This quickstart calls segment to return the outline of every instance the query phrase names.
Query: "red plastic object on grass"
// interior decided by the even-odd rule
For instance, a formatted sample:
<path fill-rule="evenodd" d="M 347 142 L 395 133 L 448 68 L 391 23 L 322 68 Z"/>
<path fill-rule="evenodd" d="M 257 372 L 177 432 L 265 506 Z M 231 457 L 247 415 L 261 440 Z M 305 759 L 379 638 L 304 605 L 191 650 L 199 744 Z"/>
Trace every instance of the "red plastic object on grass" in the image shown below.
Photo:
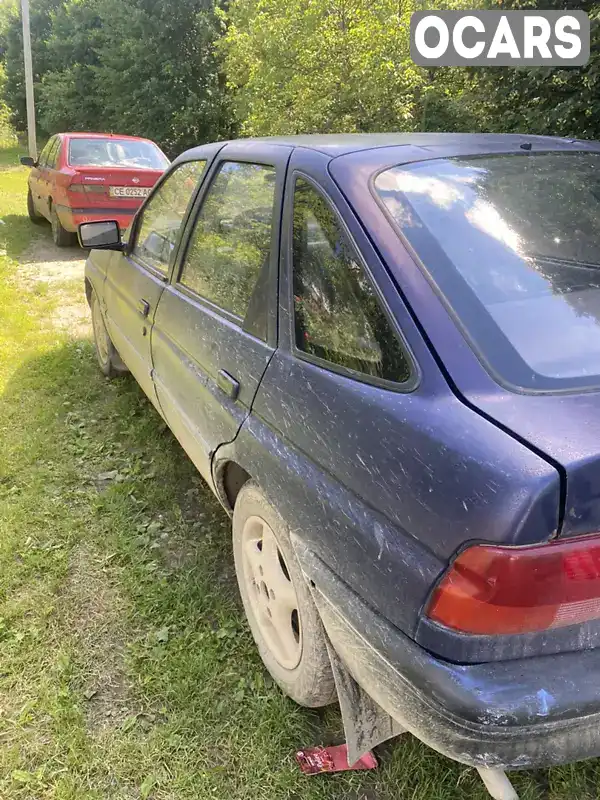
<path fill-rule="evenodd" d="M 353 765 L 348 765 L 347 744 L 336 746 L 307 748 L 296 752 L 296 759 L 302 772 L 307 775 L 352 770 L 373 769 L 379 766 L 373 753 L 369 752 L 364 755 Z"/>

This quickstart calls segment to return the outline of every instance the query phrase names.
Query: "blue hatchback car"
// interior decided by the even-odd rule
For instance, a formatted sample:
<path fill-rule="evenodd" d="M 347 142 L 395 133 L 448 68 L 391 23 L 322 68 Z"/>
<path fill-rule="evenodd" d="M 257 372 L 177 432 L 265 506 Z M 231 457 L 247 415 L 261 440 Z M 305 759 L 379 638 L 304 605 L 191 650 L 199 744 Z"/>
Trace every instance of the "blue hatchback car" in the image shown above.
<path fill-rule="evenodd" d="M 516 797 L 504 771 L 600 756 L 600 369 L 600 143 L 533 136 L 456 134 L 288 136 L 207 144 L 179 156 L 143 204 L 123 244 L 115 221 L 80 225 L 80 240 L 90 251 L 85 278 L 99 363 L 107 377 L 130 370 L 233 520 L 233 548 L 240 591 L 249 624 L 266 667 L 285 693 L 307 707 L 340 701 L 352 760 L 383 739 L 407 730 L 440 752 L 477 768 L 494 798 Z"/>

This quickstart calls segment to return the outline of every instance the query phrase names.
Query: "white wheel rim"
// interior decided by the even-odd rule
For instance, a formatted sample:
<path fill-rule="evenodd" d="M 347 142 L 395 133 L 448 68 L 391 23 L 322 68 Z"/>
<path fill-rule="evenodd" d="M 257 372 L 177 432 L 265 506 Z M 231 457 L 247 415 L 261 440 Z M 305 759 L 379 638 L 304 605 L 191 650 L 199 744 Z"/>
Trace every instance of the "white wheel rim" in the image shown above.
<path fill-rule="evenodd" d="M 92 321 L 95 341 L 99 359 L 102 364 L 107 364 L 109 357 L 109 352 L 108 335 L 101 314 L 95 294 L 92 301 Z"/>
<path fill-rule="evenodd" d="M 290 577 L 290 573 L 273 531 L 264 520 L 255 515 L 246 520 L 242 533 L 243 577 L 252 611 L 261 633 L 270 651 L 280 665 L 285 669 L 292 670 L 299 664 L 302 653 L 302 631 L 296 591 Z"/>

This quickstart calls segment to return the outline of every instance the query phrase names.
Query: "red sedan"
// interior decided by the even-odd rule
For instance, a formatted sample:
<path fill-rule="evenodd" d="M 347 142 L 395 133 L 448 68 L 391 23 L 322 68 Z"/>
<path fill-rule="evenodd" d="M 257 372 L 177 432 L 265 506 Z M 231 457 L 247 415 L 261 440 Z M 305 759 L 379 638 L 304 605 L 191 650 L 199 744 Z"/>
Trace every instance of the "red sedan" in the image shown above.
<path fill-rule="evenodd" d="M 59 133 L 50 138 L 36 162 L 27 156 L 20 160 L 24 165 L 32 167 L 28 183 L 27 207 L 30 219 L 36 223 L 45 218 L 51 222 L 54 242 L 59 246 L 66 246 L 75 242 L 75 234 L 80 223 L 110 218 L 117 220 L 121 229 L 127 228 L 140 205 L 170 162 L 155 143 L 143 138 L 112 134 L 84 133 Z"/>

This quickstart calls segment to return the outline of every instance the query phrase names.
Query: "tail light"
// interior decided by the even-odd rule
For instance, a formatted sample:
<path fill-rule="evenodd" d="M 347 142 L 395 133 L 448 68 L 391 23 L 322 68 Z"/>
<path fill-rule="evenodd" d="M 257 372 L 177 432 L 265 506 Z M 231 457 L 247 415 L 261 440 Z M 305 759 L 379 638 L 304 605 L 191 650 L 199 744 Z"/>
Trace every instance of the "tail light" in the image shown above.
<path fill-rule="evenodd" d="M 491 635 L 537 632 L 581 623 L 600 618 L 600 534 L 570 540 L 523 547 L 508 547 L 485 545 L 471 546 L 458 556 L 432 594 L 425 611 L 426 615 L 435 622 L 463 633 Z"/>

